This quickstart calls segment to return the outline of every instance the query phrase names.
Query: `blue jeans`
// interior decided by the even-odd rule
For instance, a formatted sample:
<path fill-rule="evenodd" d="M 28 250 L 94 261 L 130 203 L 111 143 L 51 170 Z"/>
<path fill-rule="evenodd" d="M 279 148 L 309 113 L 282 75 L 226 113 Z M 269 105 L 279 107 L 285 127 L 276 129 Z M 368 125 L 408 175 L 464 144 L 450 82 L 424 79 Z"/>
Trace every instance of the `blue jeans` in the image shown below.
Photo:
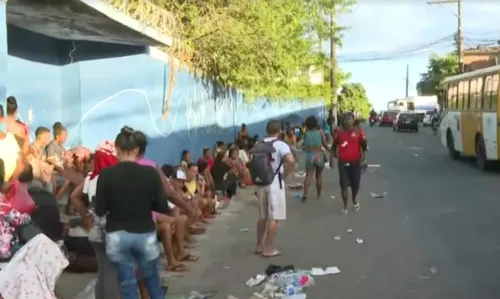
<path fill-rule="evenodd" d="M 141 234 L 122 231 L 117 231 L 106 234 L 106 252 L 109 258 L 116 270 L 120 287 L 121 299 L 139 299 L 137 282 L 135 272 L 135 265 L 137 265 L 142 280 L 148 292 L 150 299 L 164 299 L 165 295 L 163 291 L 157 267 L 158 267 L 159 250 L 156 232 L 146 233 Z"/>

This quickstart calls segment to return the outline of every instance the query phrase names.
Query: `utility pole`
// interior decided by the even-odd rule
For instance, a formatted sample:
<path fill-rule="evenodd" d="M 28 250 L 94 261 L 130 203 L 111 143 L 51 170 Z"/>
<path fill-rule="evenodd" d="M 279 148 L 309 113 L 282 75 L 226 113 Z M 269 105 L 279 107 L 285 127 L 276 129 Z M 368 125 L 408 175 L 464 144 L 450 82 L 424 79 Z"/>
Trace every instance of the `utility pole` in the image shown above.
<path fill-rule="evenodd" d="M 407 63 L 406 72 L 406 98 L 410 97 L 409 96 L 409 66 Z"/>
<path fill-rule="evenodd" d="M 330 10 L 330 22 L 329 26 L 330 34 L 330 76 L 331 98 L 331 105 L 329 115 L 330 120 L 335 119 L 338 123 L 338 108 L 337 95 L 336 72 L 336 41 L 335 37 L 336 17 L 335 4 L 332 4 L 332 8 Z"/>
<path fill-rule="evenodd" d="M 463 52 L 463 43 L 462 20 L 462 13 L 461 0 L 432 0 L 427 2 L 427 4 L 431 5 L 440 4 L 449 4 L 456 3 L 457 5 L 457 13 L 456 15 L 458 20 L 456 42 L 458 58 L 458 69 L 460 73 L 464 73 Z"/>

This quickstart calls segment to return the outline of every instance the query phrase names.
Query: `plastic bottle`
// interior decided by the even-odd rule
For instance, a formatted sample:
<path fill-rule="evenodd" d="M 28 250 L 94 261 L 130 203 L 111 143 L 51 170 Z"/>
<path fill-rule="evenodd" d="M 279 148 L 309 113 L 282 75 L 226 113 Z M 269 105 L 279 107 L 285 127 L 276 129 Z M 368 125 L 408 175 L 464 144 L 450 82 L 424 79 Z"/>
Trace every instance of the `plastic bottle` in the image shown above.
<path fill-rule="evenodd" d="M 286 296 L 291 296 L 304 293 L 302 287 L 298 286 L 295 284 L 291 284 L 286 286 L 281 289 L 281 293 Z"/>

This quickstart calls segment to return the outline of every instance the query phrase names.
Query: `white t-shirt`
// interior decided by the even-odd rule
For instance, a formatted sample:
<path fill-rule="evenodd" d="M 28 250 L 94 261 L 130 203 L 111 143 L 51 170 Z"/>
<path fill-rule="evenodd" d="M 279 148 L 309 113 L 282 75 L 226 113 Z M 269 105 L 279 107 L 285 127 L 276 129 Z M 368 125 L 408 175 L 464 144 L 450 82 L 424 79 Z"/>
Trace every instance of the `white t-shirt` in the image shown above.
<path fill-rule="evenodd" d="M 284 171 L 283 162 L 282 164 L 283 159 L 286 154 L 291 154 L 291 151 L 289 145 L 284 142 L 280 140 L 278 140 L 273 143 L 273 147 L 277 150 L 276 151 L 272 156 L 273 160 L 271 163 L 272 169 L 276 172 L 281 163 L 280 172 L 281 173 L 285 172 Z M 264 142 L 268 142 L 278 139 L 275 137 L 267 137 L 263 139 Z"/>
<path fill-rule="evenodd" d="M 245 163 L 245 164 L 249 162 L 249 158 L 245 150 L 240 149 L 238 153 L 239 158 Z"/>

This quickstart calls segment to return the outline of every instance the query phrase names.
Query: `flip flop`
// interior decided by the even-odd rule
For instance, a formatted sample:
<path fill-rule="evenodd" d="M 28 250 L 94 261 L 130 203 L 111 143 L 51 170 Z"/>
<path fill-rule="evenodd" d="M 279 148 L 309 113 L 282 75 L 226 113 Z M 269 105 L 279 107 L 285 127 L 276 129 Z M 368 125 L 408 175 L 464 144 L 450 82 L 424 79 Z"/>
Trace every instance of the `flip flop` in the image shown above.
<path fill-rule="evenodd" d="M 260 249 L 256 249 L 254 252 L 255 255 L 262 255 L 262 252 L 264 252 Z"/>
<path fill-rule="evenodd" d="M 172 267 L 168 267 L 165 269 L 169 272 L 181 273 L 186 272 L 189 270 L 184 264 L 180 263 Z"/>
<path fill-rule="evenodd" d="M 281 252 L 277 250 L 273 250 L 271 254 L 270 255 L 266 255 L 263 253 L 262 252 L 262 257 L 266 258 L 270 258 L 275 257 L 282 255 L 282 252 Z"/>
<path fill-rule="evenodd" d="M 185 257 L 178 259 L 181 261 L 191 262 L 195 262 L 198 261 L 199 258 L 198 257 L 191 254 L 187 254 Z"/>

